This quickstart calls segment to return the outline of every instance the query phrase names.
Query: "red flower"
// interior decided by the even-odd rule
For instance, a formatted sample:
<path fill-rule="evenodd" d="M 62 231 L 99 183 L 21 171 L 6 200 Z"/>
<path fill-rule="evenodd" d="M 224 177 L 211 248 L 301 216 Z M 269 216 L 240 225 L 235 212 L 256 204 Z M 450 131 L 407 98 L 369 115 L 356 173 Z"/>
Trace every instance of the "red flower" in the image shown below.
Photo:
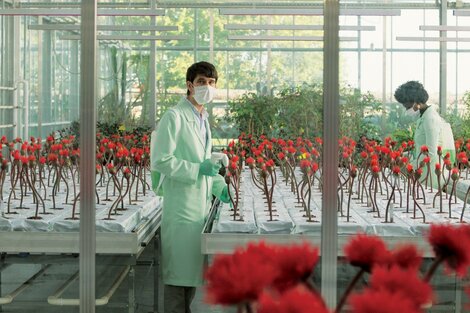
<path fill-rule="evenodd" d="M 428 153 L 429 151 L 428 147 L 426 145 L 422 145 L 420 149 L 421 153 Z"/>
<path fill-rule="evenodd" d="M 423 162 L 427 164 L 430 162 L 430 158 L 431 157 L 427 156 L 423 158 Z"/>
<path fill-rule="evenodd" d="M 41 164 L 45 164 L 46 162 L 46 158 L 44 157 L 40 157 L 39 160 L 40 165 Z"/>
<path fill-rule="evenodd" d="M 350 301 L 353 313 L 419 313 L 422 311 L 415 308 L 413 301 L 408 298 L 403 297 L 402 295 L 383 290 L 378 291 L 374 290 L 368 290 L 362 294 L 358 294 L 351 296 Z"/>
<path fill-rule="evenodd" d="M 306 170 L 306 169 L 310 169 L 311 163 L 309 160 L 302 160 L 301 159 L 300 164 L 301 169 Z"/>
<path fill-rule="evenodd" d="M 55 163 L 58 159 L 58 158 L 57 154 L 52 153 L 48 155 L 48 161 L 52 163 Z"/>
<path fill-rule="evenodd" d="M 402 157 L 401 160 L 401 162 L 405 164 L 408 163 L 408 158 L 406 157 Z"/>
<path fill-rule="evenodd" d="M 360 155 L 363 159 L 367 158 L 368 155 L 366 151 L 362 151 L 360 154 Z"/>
<path fill-rule="evenodd" d="M 442 148 L 443 147 L 439 146 L 437 148 L 437 154 L 440 155 L 442 154 Z"/>
<path fill-rule="evenodd" d="M 230 162 L 230 169 L 233 171 L 237 170 L 238 167 L 236 162 Z"/>
<path fill-rule="evenodd" d="M 399 166 L 393 166 L 392 171 L 394 175 L 398 176 L 400 174 L 401 170 Z"/>
<path fill-rule="evenodd" d="M 453 169 L 452 167 L 451 173 L 451 177 L 454 181 L 458 179 L 460 176 L 459 169 L 454 167 Z"/>
<path fill-rule="evenodd" d="M 395 265 L 400 267 L 404 269 L 413 269 L 418 270 L 422 262 L 422 256 L 417 250 L 416 246 L 410 244 L 408 245 L 404 245 L 393 250 L 390 255 L 389 265 Z"/>
<path fill-rule="evenodd" d="M 437 164 L 436 162 L 435 167 L 436 172 L 439 171 L 440 173 L 441 169 L 441 166 L 438 162 Z"/>
<path fill-rule="evenodd" d="M 382 239 L 376 236 L 362 234 L 358 234 L 352 238 L 344 248 L 346 258 L 351 265 L 361 267 L 364 271 L 370 272 L 371 268 L 376 264 L 380 264 L 386 261 L 388 256 L 388 252 L 385 244 Z"/>
<path fill-rule="evenodd" d="M 258 157 L 256 161 L 258 164 L 263 164 L 264 163 L 264 159 L 262 157 Z"/>
<path fill-rule="evenodd" d="M 21 160 L 22 164 L 27 164 L 29 160 L 30 159 L 26 156 L 21 156 Z"/>
<path fill-rule="evenodd" d="M 231 159 L 232 162 L 238 162 L 239 158 L 237 155 L 234 155 Z"/>
<path fill-rule="evenodd" d="M 416 178 L 420 178 L 423 172 L 422 168 L 418 168 L 415 172 L 415 176 Z"/>
<path fill-rule="evenodd" d="M 279 152 L 278 155 L 277 155 L 280 160 L 284 160 L 285 158 L 285 154 L 283 152 Z"/>
<path fill-rule="evenodd" d="M 256 300 L 263 290 L 266 287 L 272 283 L 273 279 L 277 276 L 278 270 L 271 262 L 267 262 L 267 258 L 272 251 L 263 244 L 256 246 L 249 246 L 246 250 L 238 249 L 231 255 L 217 255 L 213 263 L 207 271 L 205 276 L 207 280 L 206 291 L 207 289 L 207 296 L 206 300 L 210 303 L 227 305 Z"/>
<path fill-rule="evenodd" d="M 290 145 L 287 149 L 288 153 L 292 155 L 293 155 L 295 154 L 297 150 L 293 147 L 291 146 Z"/>
<path fill-rule="evenodd" d="M 314 172 L 318 171 L 319 167 L 318 163 L 314 162 L 312 162 L 312 166 L 311 167 L 313 172 L 316 173 Z"/>
<path fill-rule="evenodd" d="M 398 294 L 414 302 L 416 309 L 418 309 L 424 305 L 431 302 L 433 298 L 433 293 L 430 285 L 419 278 L 415 269 L 404 269 L 395 266 L 389 269 L 384 267 L 375 267 L 372 271 L 370 282 L 371 288 L 375 290 L 385 290 L 394 294 Z"/>
<path fill-rule="evenodd" d="M 260 297 L 258 313 L 313 313 L 311 312 L 320 313 L 328 313 L 328 310 L 320 297 L 305 289 L 300 287 L 289 289 L 278 298 L 274 298 L 270 295 L 265 293 Z"/>
<path fill-rule="evenodd" d="M 455 270 L 459 276 L 464 276 L 466 272 L 467 268 L 470 264 L 470 251 L 468 248 L 470 244 L 469 230 L 468 226 L 454 227 L 450 225 L 436 224 L 432 224 L 429 231 L 428 240 L 438 258 L 443 258 L 450 269 Z"/>
<path fill-rule="evenodd" d="M 273 160 L 272 159 L 268 159 L 270 160 L 267 160 L 265 164 L 266 164 L 267 168 L 268 167 L 274 168 L 275 164 Z"/>
<path fill-rule="evenodd" d="M 275 254 L 273 260 L 275 266 L 280 272 L 279 274 L 273 282 L 273 286 L 282 292 L 307 279 L 311 274 L 315 265 L 318 260 L 318 249 L 307 243 L 304 243 L 300 245 L 282 246 L 275 250 Z"/>
<path fill-rule="evenodd" d="M 249 165 L 254 164 L 255 161 L 252 157 L 248 157 L 246 160 L 246 164 Z"/>

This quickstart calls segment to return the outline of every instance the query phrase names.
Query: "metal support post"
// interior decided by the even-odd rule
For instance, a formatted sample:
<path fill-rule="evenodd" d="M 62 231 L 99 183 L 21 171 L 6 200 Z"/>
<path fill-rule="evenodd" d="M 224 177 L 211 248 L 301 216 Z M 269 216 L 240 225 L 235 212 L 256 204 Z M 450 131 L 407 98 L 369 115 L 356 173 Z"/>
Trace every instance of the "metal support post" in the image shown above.
<path fill-rule="evenodd" d="M 442 115 L 446 114 L 447 89 L 447 42 L 443 40 L 444 41 L 440 41 L 439 55 L 440 57 L 440 68 L 439 75 L 440 79 L 439 88 L 439 104 L 440 114 Z M 440 17 L 440 26 L 447 26 L 447 0 L 441 0 L 441 4 L 439 13 Z M 440 33 L 440 37 L 443 38 L 447 37 L 447 31 L 441 29 Z"/>
<path fill-rule="evenodd" d="M 160 228 L 159 228 L 156 233 L 154 240 L 154 254 L 153 258 L 154 270 L 154 277 L 153 281 L 154 285 L 154 295 L 153 310 L 155 313 L 158 312 L 159 296 L 159 268 L 160 256 L 159 258 L 160 250 Z"/>
<path fill-rule="evenodd" d="M 326 161 L 323 165 L 324 182 L 323 187 L 322 210 L 321 243 L 321 293 L 328 307 L 335 307 L 337 300 L 337 258 L 338 236 L 337 203 L 338 147 L 337 142 L 339 135 L 339 15 L 339 1 L 333 0 L 324 0 L 324 40 L 323 63 L 324 90 L 323 97 L 323 136 L 324 142 L 323 153 L 323 157 Z"/>
<path fill-rule="evenodd" d="M 81 155 L 80 168 L 80 217 L 79 250 L 80 254 L 79 267 L 80 313 L 95 313 L 96 295 L 96 212 L 95 185 L 95 161 L 96 119 L 97 69 L 96 62 L 97 42 L 96 38 L 97 34 L 97 0 L 82 0 L 81 5 L 81 29 L 80 96 L 80 151 Z"/>
<path fill-rule="evenodd" d="M 128 312 L 131 313 L 135 313 L 135 269 L 133 265 L 132 265 L 128 274 L 129 294 L 129 303 Z"/>

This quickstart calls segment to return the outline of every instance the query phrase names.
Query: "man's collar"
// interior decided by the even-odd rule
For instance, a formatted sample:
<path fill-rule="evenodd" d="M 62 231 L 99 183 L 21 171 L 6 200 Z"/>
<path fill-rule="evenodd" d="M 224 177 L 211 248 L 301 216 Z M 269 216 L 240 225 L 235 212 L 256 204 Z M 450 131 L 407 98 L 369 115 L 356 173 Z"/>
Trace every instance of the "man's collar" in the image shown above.
<path fill-rule="evenodd" d="M 203 119 L 207 119 L 208 115 L 209 115 L 207 111 L 204 106 L 201 112 L 199 112 L 193 104 L 185 97 L 183 98 L 185 99 L 187 104 L 190 106 L 193 111 L 198 117 L 201 116 L 202 116 Z"/>

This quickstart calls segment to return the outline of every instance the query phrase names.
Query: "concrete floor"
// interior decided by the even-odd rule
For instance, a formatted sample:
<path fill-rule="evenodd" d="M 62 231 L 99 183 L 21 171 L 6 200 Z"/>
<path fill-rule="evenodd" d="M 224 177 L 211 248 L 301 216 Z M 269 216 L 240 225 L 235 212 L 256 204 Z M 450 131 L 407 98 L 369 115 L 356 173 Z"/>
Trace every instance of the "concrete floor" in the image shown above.
<path fill-rule="evenodd" d="M 79 313 L 78 307 L 64 306 L 52 306 L 47 303 L 47 297 L 51 295 L 71 276 L 78 270 L 78 258 L 68 258 L 69 264 L 54 264 L 47 268 L 44 274 L 40 276 L 10 304 L 3 306 L 3 312 L 20 313 Z M 135 313 L 154 313 L 153 308 L 153 266 L 148 265 L 152 262 L 153 248 L 151 243 L 139 259 L 139 264 L 135 268 L 135 285 L 136 307 Z M 435 277 L 432 282 L 438 293 L 438 301 L 439 305 L 425 312 L 443 312 L 448 313 L 455 312 L 454 305 L 456 300 L 455 285 L 455 279 L 441 274 Z M 3 270 L 2 275 L 1 294 L 4 295 L 12 291 L 34 274 L 41 269 L 41 265 L 25 264 L 13 264 Z M 97 313 L 129 313 L 127 305 L 129 297 L 129 280 L 125 278 L 108 305 L 95 308 Z M 97 298 L 102 297 L 112 284 L 118 273 L 123 267 L 97 264 Z M 202 288 L 197 293 L 192 308 L 193 313 L 234 313 L 235 309 L 216 306 L 210 306 L 203 302 L 204 292 Z M 349 266 L 340 266 L 338 270 L 338 277 L 339 295 L 356 271 Z M 75 280 L 61 297 L 68 298 L 78 298 L 78 280 Z M 460 312 L 470 312 L 470 308 L 464 305 L 469 302 L 464 293 L 460 293 L 462 297 L 458 302 L 463 305 Z M 158 313 L 163 313 L 162 306 L 162 293 L 160 292 Z M 314 276 L 319 277 L 320 271 L 318 267 Z M 27 261 L 30 257 L 26 255 L 23 260 Z M 315 284 L 320 285 L 318 279 Z M 161 281 L 159 290 L 162 290 Z"/>

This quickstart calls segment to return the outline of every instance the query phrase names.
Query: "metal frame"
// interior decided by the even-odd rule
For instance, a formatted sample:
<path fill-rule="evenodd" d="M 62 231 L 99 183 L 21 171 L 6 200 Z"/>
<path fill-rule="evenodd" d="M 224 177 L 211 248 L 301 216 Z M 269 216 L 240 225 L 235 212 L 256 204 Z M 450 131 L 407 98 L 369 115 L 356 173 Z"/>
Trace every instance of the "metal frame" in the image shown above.
<path fill-rule="evenodd" d="M 264 9 L 242 8 L 235 8 L 233 9 L 220 9 L 218 14 L 225 15 L 286 15 L 319 16 L 324 15 L 324 11 L 322 8 L 316 9 L 299 9 L 295 8 L 287 9 Z M 345 8 L 340 10 L 339 14 L 342 15 L 379 16 L 397 16 L 401 14 L 401 11 L 398 9 L 358 9 L 360 8 L 354 9 Z"/>
<path fill-rule="evenodd" d="M 178 26 L 163 26 L 141 25 L 97 25 L 97 30 L 100 31 L 162 31 L 178 31 Z M 51 24 L 31 25 L 31 24 L 27 26 L 29 30 L 46 30 L 69 31 L 80 31 L 80 25 L 76 24 Z M 151 18 L 155 18 L 153 15 Z"/>
<path fill-rule="evenodd" d="M 339 137 L 339 13 L 339 1 L 333 0 L 325 0 L 324 32 L 323 71 L 324 88 L 323 93 L 323 156 L 324 160 L 323 167 L 323 186 L 322 209 L 321 244 L 321 293 L 328 307 L 335 307 L 337 302 L 337 261 L 338 239 L 337 197 L 338 153 L 338 147 L 337 140 Z"/>
<path fill-rule="evenodd" d="M 227 30 L 319 30 L 323 31 L 324 27 L 323 25 L 276 25 L 268 24 L 264 25 L 260 24 L 224 24 L 224 29 Z M 344 25 L 339 27 L 340 30 L 349 31 L 373 31 L 377 28 L 374 26 L 362 26 L 348 25 Z"/>
<path fill-rule="evenodd" d="M 80 168 L 80 217 L 79 250 L 80 256 L 79 265 L 80 313 L 95 313 L 95 295 L 96 285 L 95 281 L 96 235 L 96 223 L 95 174 L 95 159 L 96 121 L 97 65 L 96 61 L 97 49 L 97 0 L 83 0 L 81 12 L 81 55 L 80 90 L 80 149 L 81 153 Z"/>
<path fill-rule="evenodd" d="M 12 9 L 0 9 L 0 15 L 15 16 L 81 16 L 81 10 L 77 9 L 64 8 L 60 9 L 54 8 L 49 8 L 45 9 L 39 8 L 14 8 Z M 97 16 L 164 16 L 165 10 L 161 9 L 156 9 L 152 10 L 148 9 L 106 9 L 100 8 L 97 12 Z"/>
<path fill-rule="evenodd" d="M 254 41 L 323 41 L 325 37 L 321 36 L 279 36 L 259 35 L 255 36 L 241 35 L 228 35 L 228 40 Z M 357 41 L 358 37 L 340 37 L 339 40 L 342 41 Z"/>

